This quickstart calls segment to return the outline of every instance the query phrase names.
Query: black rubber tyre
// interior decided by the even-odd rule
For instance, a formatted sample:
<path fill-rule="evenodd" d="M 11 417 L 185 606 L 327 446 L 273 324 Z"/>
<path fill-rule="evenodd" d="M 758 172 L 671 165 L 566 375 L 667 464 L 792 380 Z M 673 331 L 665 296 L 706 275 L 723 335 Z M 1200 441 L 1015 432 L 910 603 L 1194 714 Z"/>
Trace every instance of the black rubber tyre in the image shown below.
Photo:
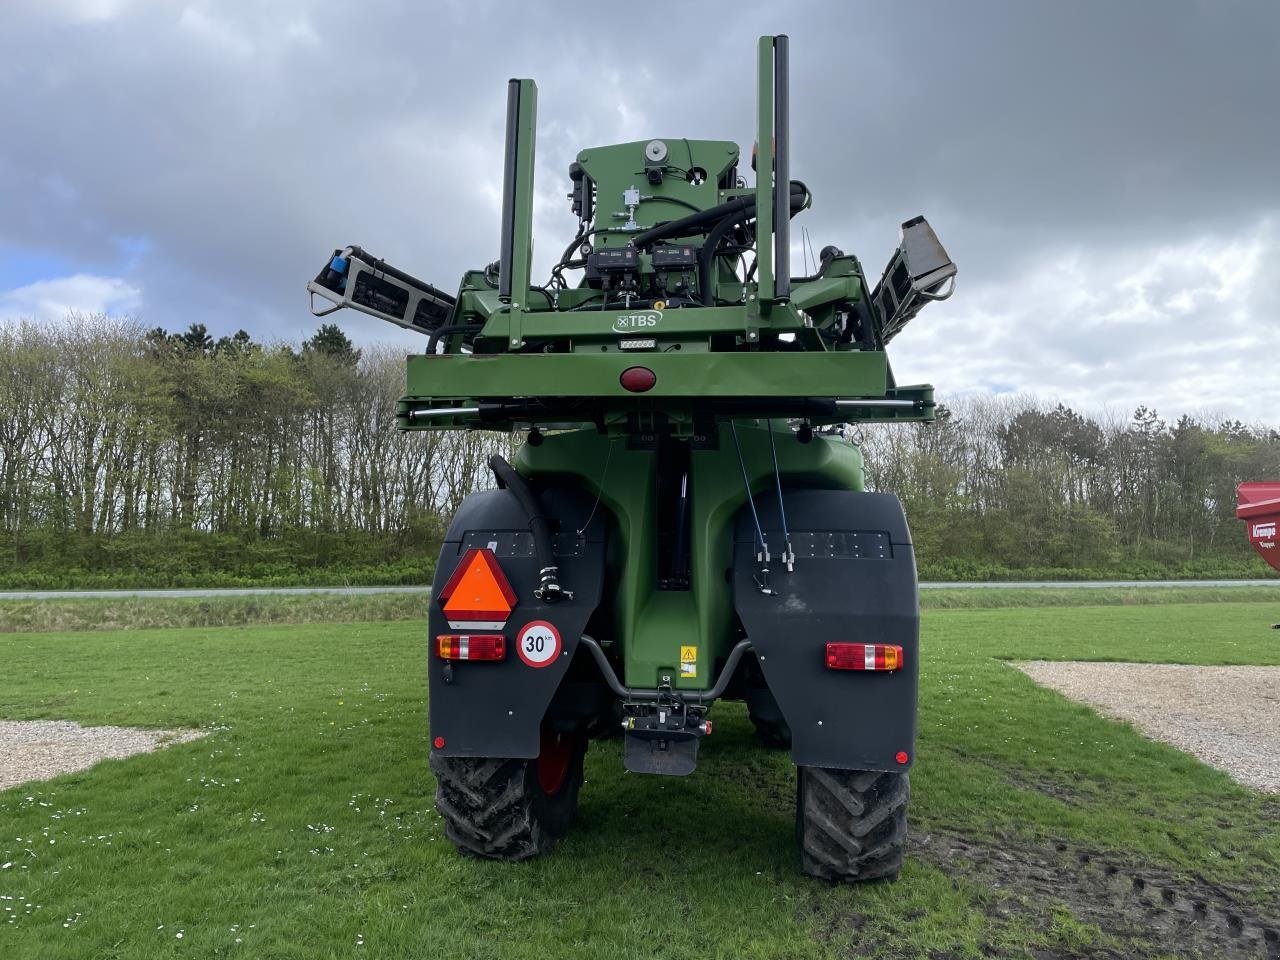
<path fill-rule="evenodd" d="M 784 719 L 766 719 L 751 714 L 751 720 L 755 728 L 756 737 L 760 744 L 771 749 L 790 749 L 792 740 L 791 730 Z"/>
<path fill-rule="evenodd" d="M 575 816 L 580 789 L 583 782 L 583 761 L 587 741 L 578 737 L 568 745 L 569 755 L 557 786 L 550 793 L 540 781 L 539 759 L 465 758 L 431 755 L 430 767 L 437 780 L 436 807 L 445 822 L 445 835 L 463 855 L 516 862 L 549 852 L 567 830 Z"/>
<path fill-rule="evenodd" d="M 811 876 L 843 883 L 895 878 L 901 869 L 906 844 L 909 779 L 906 773 L 845 770 L 803 766 L 798 768 L 796 822 L 803 872 Z"/>

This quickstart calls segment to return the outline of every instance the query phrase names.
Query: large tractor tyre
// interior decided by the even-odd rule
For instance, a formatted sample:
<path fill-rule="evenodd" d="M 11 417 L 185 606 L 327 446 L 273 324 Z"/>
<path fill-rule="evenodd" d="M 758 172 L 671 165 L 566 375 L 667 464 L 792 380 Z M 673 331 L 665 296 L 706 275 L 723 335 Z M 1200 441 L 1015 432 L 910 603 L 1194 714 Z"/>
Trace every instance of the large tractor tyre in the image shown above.
<path fill-rule="evenodd" d="M 757 740 L 763 746 L 770 749 L 790 749 L 792 740 L 791 730 L 785 720 L 779 717 L 775 719 L 761 717 L 753 714 L 749 717 L 754 726 Z"/>
<path fill-rule="evenodd" d="M 431 756 L 430 767 L 437 780 L 436 807 L 445 821 L 445 835 L 463 855 L 516 862 L 549 852 L 566 832 L 575 816 L 583 775 L 583 763 L 586 747 L 585 737 L 544 734 L 540 756 L 534 759 L 474 758 Z"/>
<path fill-rule="evenodd" d="M 902 867 L 906 840 L 909 779 L 906 773 L 846 770 L 803 766 L 798 768 L 796 820 L 797 837 L 801 850 L 802 871 L 807 875 L 833 881 L 852 882 L 895 878 Z"/>

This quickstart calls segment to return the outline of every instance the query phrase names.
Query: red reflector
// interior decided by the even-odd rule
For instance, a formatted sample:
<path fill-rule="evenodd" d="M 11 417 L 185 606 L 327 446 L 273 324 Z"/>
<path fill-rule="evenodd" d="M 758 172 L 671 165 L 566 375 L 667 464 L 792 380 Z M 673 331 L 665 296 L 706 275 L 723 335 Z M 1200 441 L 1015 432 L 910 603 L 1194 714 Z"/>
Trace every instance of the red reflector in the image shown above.
<path fill-rule="evenodd" d="M 656 383 L 656 374 L 647 367 L 639 366 L 632 366 L 623 371 L 620 376 L 620 383 L 622 387 L 630 392 L 645 392 L 651 389 Z"/>
<path fill-rule="evenodd" d="M 433 741 L 434 748 L 439 749 L 444 749 L 446 741 L 444 737 L 440 736 L 436 736 Z"/>
<path fill-rule="evenodd" d="M 516 596 L 492 551 L 486 548 L 472 548 L 465 554 L 438 597 L 449 621 L 492 622 L 495 627 L 500 627 L 508 618 L 517 601 Z"/>
<path fill-rule="evenodd" d="M 437 636 L 437 655 L 444 660 L 495 661 L 504 660 L 506 655 L 505 636 L 501 634 L 447 634 Z"/>
<path fill-rule="evenodd" d="M 903 665 L 903 651 L 900 645 L 829 642 L 826 646 L 826 666 L 832 670 L 880 671 L 885 672 L 899 670 Z"/>
<path fill-rule="evenodd" d="M 903 765 L 907 763 L 909 759 L 908 754 L 904 751 L 898 751 L 895 757 L 897 764 Z"/>

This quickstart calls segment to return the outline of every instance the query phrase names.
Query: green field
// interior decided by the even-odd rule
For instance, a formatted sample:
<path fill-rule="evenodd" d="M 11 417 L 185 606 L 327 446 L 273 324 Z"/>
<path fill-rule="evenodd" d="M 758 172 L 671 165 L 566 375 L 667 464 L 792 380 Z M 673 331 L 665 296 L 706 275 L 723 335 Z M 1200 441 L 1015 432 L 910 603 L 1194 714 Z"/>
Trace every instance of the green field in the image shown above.
<path fill-rule="evenodd" d="M 221 596 L 170 599 L 149 597 L 69 598 L 26 600 L 0 599 L 0 633 L 50 632 L 177 627 L 203 627 L 303 623 L 335 623 L 386 621 L 425 621 L 430 600 L 427 593 L 342 595 L 328 594 Z M 1280 583 L 1263 586 L 1233 585 L 1220 587 L 1060 588 L 933 588 L 920 591 L 920 604 L 924 610 L 941 610 L 1043 606 L 1131 606 L 1179 603 L 1269 603 L 1280 606 Z"/>
<path fill-rule="evenodd" d="M 1280 665 L 1280 602 L 1235 602 L 1116 605 L 932 610 L 925 613 L 920 742 L 913 779 L 912 851 L 900 881 L 861 888 L 832 887 L 800 876 L 792 836 L 793 773 L 786 756 L 756 750 L 742 708 L 721 704 L 697 774 L 682 780 L 626 775 L 615 742 L 592 745 L 576 828 L 553 857 L 517 866 L 463 860 L 442 838 L 426 761 L 423 626 L 414 620 L 10 634 L 0 637 L 0 717 L 209 729 L 204 740 L 0 794 L 0 920 L 0 958 L 292 957 L 489 958 L 1035 957 L 1179 956 L 1198 947 L 1208 956 L 1266 956 L 1280 916 L 1280 799 L 1249 792 L 1219 773 L 1039 687 L 1001 661 L 1006 657 Z M 1186 910 L 1195 922 L 1184 928 L 1168 918 Z"/>

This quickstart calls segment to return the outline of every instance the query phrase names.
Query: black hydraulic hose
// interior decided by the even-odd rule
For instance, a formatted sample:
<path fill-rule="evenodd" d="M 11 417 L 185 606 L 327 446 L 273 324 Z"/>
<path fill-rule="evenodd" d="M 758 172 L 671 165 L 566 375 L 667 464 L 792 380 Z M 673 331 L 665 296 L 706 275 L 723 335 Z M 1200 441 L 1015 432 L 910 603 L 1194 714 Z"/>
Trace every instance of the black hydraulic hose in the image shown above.
<path fill-rule="evenodd" d="M 589 230 L 583 230 L 578 233 L 567 247 L 556 265 L 558 267 L 567 267 L 574 251 L 589 237 L 598 232 L 598 228 Z"/>
<path fill-rule="evenodd" d="M 714 306 L 714 286 L 712 282 L 712 266 L 719 244 L 727 232 L 738 224 L 755 216 L 755 197 L 742 198 L 750 201 L 744 209 L 725 217 L 709 233 L 699 253 L 699 287 L 703 306 Z M 791 181 L 790 208 L 792 217 L 803 208 L 809 196 L 807 188 L 798 181 Z"/>
<path fill-rule="evenodd" d="M 807 276 L 789 278 L 792 285 L 796 284 L 812 282 L 821 278 L 828 262 L 833 259 L 844 255 L 842 250 L 832 245 L 826 245 L 819 254 L 819 266 L 815 273 Z"/>
<path fill-rule="evenodd" d="M 640 232 L 631 237 L 630 244 L 637 248 L 642 248 L 662 239 L 700 232 L 706 227 L 749 208 L 754 210 L 755 196 L 744 196 L 673 221 L 669 221 Z"/>
<path fill-rule="evenodd" d="M 528 518 L 530 531 L 533 537 L 535 553 L 540 566 L 540 582 L 533 595 L 541 601 L 551 603 L 563 598 L 572 598 L 572 593 L 563 589 L 558 581 L 558 567 L 555 562 L 552 545 L 550 522 L 543 509 L 541 502 L 529 486 L 526 480 L 500 455 L 495 454 L 490 457 L 488 463 L 499 486 L 508 489 L 515 497 Z"/>
<path fill-rule="evenodd" d="M 442 326 L 431 332 L 425 352 L 428 355 L 434 355 L 439 341 L 446 337 L 461 334 L 466 335 L 479 333 L 483 328 L 483 324 L 456 324 Z"/>
<path fill-rule="evenodd" d="M 633 247 L 642 248 L 662 239 L 696 233 L 726 217 L 732 216 L 748 208 L 754 212 L 756 198 L 754 194 L 734 199 L 680 219 L 660 224 L 632 236 L 630 242 Z M 790 186 L 790 207 L 793 216 L 802 209 L 809 196 L 808 188 L 802 182 L 792 180 Z M 797 196 L 801 198 L 797 206 Z"/>
<path fill-rule="evenodd" d="M 699 292 L 704 306 L 714 306 L 715 300 L 712 279 L 712 268 L 717 250 L 726 233 L 740 223 L 753 217 L 755 213 L 755 206 L 753 202 L 748 209 L 723 219 L 711 230 L 699 252 Z"/>

